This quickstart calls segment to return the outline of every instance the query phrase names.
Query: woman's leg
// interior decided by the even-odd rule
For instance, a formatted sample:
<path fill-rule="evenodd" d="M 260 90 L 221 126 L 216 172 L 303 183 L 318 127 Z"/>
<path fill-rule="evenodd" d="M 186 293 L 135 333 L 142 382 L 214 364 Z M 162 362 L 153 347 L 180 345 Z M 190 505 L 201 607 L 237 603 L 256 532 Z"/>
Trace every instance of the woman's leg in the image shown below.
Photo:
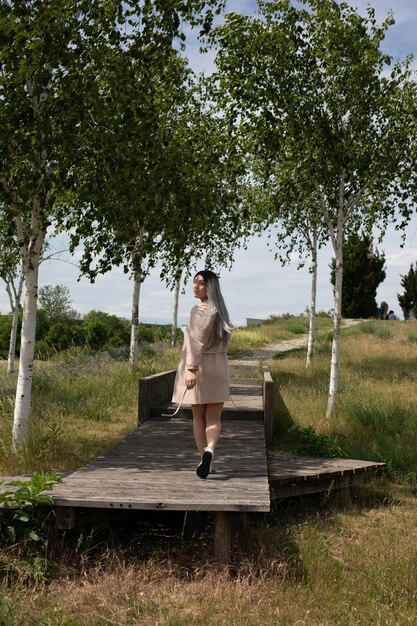
<path fill-rule="evenodd" d="M 193 421 L 193 429 L 195 441 L 201 455 L 206 447 L 210 447 L 214 450 L 217 444 L 221 430 L 221 416 L 224 403 L 211 403 L 209 404 L 196 404 L 192 405 Z"/>
<path fill-rule="evenodd" d="M 212 403 L 206 405 L 205 416 L 205 433 L 207 442 L 206 446 L 214 450 L 217 444 L 220 435 L 221 429 L 221 418 L 223 406 L 223 402 L 219 403 Z"/>
<path fill-rule="evenodd" d="M 206 404 L 192 404 L 193 424 L 193 431 L 196 445 L 201 456 L 205 448 L 209 444 L 207 443 L 206 428 Z"/>
<path fill-rule="evenodd" d="M 193 430 L 196 444 L 201 456 L 201 461 L 196 470 L 197 475 L 203 479 L 207 478 L 211 470 L 214 450 L 219 439 L 221 428 L 221 415 L 223 406 L 223 402 L 219 403 L 214 403 L 203 405 L 192 405 L 193 419 Z"/>

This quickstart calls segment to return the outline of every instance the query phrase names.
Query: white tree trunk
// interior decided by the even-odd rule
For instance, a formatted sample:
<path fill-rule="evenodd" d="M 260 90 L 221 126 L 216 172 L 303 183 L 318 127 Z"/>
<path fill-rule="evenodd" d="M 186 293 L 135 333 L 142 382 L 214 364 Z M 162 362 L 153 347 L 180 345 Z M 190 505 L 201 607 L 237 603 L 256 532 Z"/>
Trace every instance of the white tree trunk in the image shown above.
<path fill-rule="evenodd" d="M 312 252 L 312 260 L 311 273 L 312 277 L 311 288 L 311 301 L 310 308 L 309 331 L 306 362 L 306 367 L 311 365 L 314 355 L 315 334 L 316 312 L 317 277 L 317 270 L 318 266 L 317 259 L 317 229 L 314 228 L 311 254 Z"/>
<path fill-rule="evenodd" d="M 29 234 L 29 240 L 26 239 L 22 214 L 17 210 L 16 215 L 16 222 L 22 271 L 24 279 L 24 291 L 23 314 L 18 378 L 17 382 L 15 407 L 12 434 L 14 449 L 22 449 L 27 446 L 29 435 L 33 369 L 36 329 L 38 285 L 38 274 L 42 248 L 46 234 L 46 227 L 41 227 L 39 219 L 46 223 L 45 214 L 51 198 L 51 190 L 45 190 L 45 175 L 42 169 L 38 183 L 38 191 L 35 195 L 32 203 Z M 36 94 L 36 86 L 37 78 L 31 77 L 26 80 L 26 86 L 31 102 L 34 121 L 38 118 L 41 104 L 48 96 L 48 89 L 40 94 Z M 44 143 L 44 134 L 41 129 L 38 136 L 39 160 L 48 172 L 52 167 L 47 158 L 47 153 Z"/>
<path fill-rule="evenodd" d="M 172 327 L 171 342 L 172 348 L 176 346 L 177 337 L 178 315 L 179 298 L 182 273 L 181 269 L 178 269 L 176 276 L 176 280 L 174 294 L 174 303 L 173 312 Z"/>
<path fill-rule="evenodd" d="M 137 369 L 138 365 L 138 342 L 139 320 L 139 305 L 140 297 L 141 277 L 139 272 L 134 274 L 132 306 L 131 329 L 130 351 L 129 362 L 133 369 Z"/>
<path fill-rule="evenodd" d="M 343 272 L 343 252 L 342 248 L 343 240 L 343 230 L 342 215 L 338 215 L 338 224 L 336 240 L 334 247 L 335 257 L 335 283 L 334 306 L 334 315 L 333 334 L 330 379 L 328 400 L 326 417 L 331 417 L 336 407 L 339 379 L 340 354 L 341 334 L 341 318 L 342 296 Z"/>
<path fill-rule="evenodd" d="M 133 261 L 135 267 L 135 260 L 138 264 L 139 269 L 134 273 L 134 277 L 132 305 L 131 326 L 131 332 L 130 349 L 129 362 L 133 369 L 137 369 L 138 365 L 138 343 L 139 321 L 139 312 L 140 290 L 142 279 L 142 260 L 141 255 L 145 232 L 143 227 L 141 225 L 135 251 L 133 253 Z"/>
<path fill-rule="evenodd" d="M 27 253 L 24 291 L 23 316 L 19 365 L 13 426 L 13 444 L 15 449 L 25 448 L 28 442 L 29 434 L 29 424 L 32 388 L 32 379 L 35 343 L 38 286 L 38 274 L 40 255 L 45 232 L 37 230 L 37 222 L 32 228 L 33 237 Z"/>
<path fill-rule="evenodd" d="M 14 288 L 14 294 L 12 312 L 12 322 L 9 346 L 7 373 L 13 373 L 15 360 L 16 346 L 17 334 L 19 319 L 19 312 L 21 300 L 21 297 L 24 281 L 23 271 L 19 278 L 19 283 L 17 291 Z"/>

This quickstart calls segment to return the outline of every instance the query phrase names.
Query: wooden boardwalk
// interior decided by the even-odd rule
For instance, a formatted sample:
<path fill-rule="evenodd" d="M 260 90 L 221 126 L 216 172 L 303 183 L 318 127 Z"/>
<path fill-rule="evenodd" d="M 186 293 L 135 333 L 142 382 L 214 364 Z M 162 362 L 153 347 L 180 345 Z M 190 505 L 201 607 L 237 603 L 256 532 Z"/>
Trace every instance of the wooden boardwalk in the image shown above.
<path fill-rule="evenodd" d="M 231 546 L 232 519 L 247 512 L 262 513 L 270 511 L 271 502 L 284 498 L 331 489 L 347 488 L 362 481 L 385 464 L 343 459 L 323 459 L 298 457 L 282 452 L 266 452 L 266 440 L 272 433 L 272 380 L 267 369 L 248 364 L 232 364 L 233 377 L 231 384 L 231 401 L 226 403 L 222 420 L 222 433 L 216 452 L 214 463 L 215 472 L 205 480 L 199 479 L 195 472 L 199 459 L 193 437 L 190 407 L 184 406 L 177 416 L 168 418 L 161 415 L 171 409 L 167 400 L 171 394 L 174 372 L 167 372 L 143 379 L 139 383 L 139 410 L 140 426 L 113 447 L 83 467 L 65 476 L 63 482 L 54 486 L 50 494 L 54 502 L 58 527 L 64 529 L 74 527 L 77 511 L 84 508 L 155 511 L 215 511 L 215 555 L 221 562 L 227 562 Z M 3 483 L 0 492 L 8 488 Z"/>
<path fill-rule="evenodd" d="M 77 511 L 81 508 L 93 508 L 122 510 L 211 511 L 216 512 L 215 535 L 215 556 L 224 563 L 229 559 L 232 528 L 232 515 L 250 512 L 269 512 L 270 502 L 265 438 L 263 381 L 252 377 L 253 367 L 249 368 L 250 377 L 245 376 L 245 370 L 237 366 L 231 388 L 231 401 L 226 404 L 222 424 L 222 433 L 214 461 L 215 472 L 203 481 L 195 473 L 199 460 L 193 436 L 190 408 L 185 406 L 177 416 L 168 418 L 161 415 L 174 409 L 165 401 L 172 377 L 172 372 L 148 378 L 147 383 L 150 389 L 144 391 L 142 382 L 142 392 L 148 403 L 139 427 L 102 455 L 69 475 L 52 489 L 51 495 L 56 509 L 57 523 L 60 528 L 71 528 L 75 523 Z"/>
<path fill-rule="evenodd" d="M 339 458 L 327 458 L 296 456 L 283 451 L 271 451 L 267 453 L 268 463 L 268 474 L 272 501 L 298 496 L 335 490 L 348 489 L 369 479 L 372 475 L 385 467 L 385 463 L 371 462 L 362 460 Z"/>
<path fill-rule="evenodd" d="M 119 443 L 84 467 L 70 474 L 62 483 L 55 486 L 52 495 L 56 506 L 73 507 L 123 508 L 149 510 L 243 511 L 262 512 L 269 511 L 270 503 L 263 423 L 252 421 L 224 421 L 221 440 L 216 451 L 215 472 L 205 480 L 199 479 L 195 472 L 199 459 L 193 438 L 191 421 L 185 418 L 167 419 L 152 419 L 128 435 Z"/>

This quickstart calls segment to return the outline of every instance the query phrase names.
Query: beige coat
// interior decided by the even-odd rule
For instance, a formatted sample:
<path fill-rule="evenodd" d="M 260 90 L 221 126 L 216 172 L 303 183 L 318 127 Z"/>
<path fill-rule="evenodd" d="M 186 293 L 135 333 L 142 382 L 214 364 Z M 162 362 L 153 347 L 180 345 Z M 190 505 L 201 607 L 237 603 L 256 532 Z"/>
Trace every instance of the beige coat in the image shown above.
<path fill-rule="evenodd" d="M 221 341 L 217 346 L 209 348 L 206 347 L 211 334 L 216 317 L 216 313 L 209 313 L 207 303 L 202 303 L 193 307 L 185 334 L 181 357 L 176 376 L 172 401 L 179 404 L 182 400 L 185 404 L 200 404 L 224 402 L 230 398 L 230 389 L 229 372 L 227 356 L 227 345 Z M 196 377 L 196 386 L 192 389 L 187 390 L 184 397 L 186 372 L 188 367 L 197 369 Z"/>

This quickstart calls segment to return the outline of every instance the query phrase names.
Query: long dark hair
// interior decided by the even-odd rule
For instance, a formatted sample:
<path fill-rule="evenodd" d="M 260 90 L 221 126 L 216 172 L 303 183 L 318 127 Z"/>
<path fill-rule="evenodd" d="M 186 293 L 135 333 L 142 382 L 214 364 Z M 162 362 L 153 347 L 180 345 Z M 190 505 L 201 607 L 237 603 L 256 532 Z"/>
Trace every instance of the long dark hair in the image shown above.
<path fill-rule="evenodd" d="M 228 342 L 233 326 L 230 321 L 229 315 L 220 287 L 219 278 L 215 273 L 210 270 L 202 270 L 195 274 L 194 279 L 198 276 L 202 276 L 207 290 L 207 300 L 209 313 L 216 312 L 216 322 L 213 327 L 213 332 L 207 344 L 208 348 L 214 347 L 221 341 Z"/>

